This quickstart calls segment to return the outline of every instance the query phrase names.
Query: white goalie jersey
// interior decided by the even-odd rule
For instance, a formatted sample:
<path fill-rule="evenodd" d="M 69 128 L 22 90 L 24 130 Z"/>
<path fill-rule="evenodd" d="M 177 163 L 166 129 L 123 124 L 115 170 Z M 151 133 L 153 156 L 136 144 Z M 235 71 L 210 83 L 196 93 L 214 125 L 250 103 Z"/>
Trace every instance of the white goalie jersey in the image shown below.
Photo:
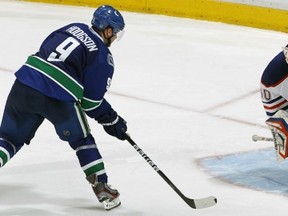
<path fill-rule="evenodd" d="M 276 154 L 277 160 L 279 162 L 283 161 L 284 159 L 288 157 L 288 147 L 287 143 L 288 133 L 288 72 L 288 47 L 284 47 L 282 52 L 278 53 L 271 61 L 265 69 L 262 75 L 261 80 L 261 97 L 264 108 L 266 113 L 269 118 L 266 123 L 271 131 L 273 136 Z"/>

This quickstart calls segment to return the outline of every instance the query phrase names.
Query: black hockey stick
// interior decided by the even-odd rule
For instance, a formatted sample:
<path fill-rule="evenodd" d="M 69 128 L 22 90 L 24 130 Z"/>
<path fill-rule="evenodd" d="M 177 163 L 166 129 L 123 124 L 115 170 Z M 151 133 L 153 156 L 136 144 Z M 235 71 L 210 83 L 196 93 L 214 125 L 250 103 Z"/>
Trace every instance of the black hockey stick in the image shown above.
<path fill-rule="evenodd" d="M 151 166 L 169 185 L 190 207 L 194 209 L 198 209 L 205 208 L 213 206 L 217 203 L 217 198 L 213 196 L 208 197 L 204 198 L 194 199 L 189 198 L 184 195 L 171 181 L 158 167 L 142 150 L 131 138 L 130 136 L 126 134 L 125 138 L 134 148 Z"/>

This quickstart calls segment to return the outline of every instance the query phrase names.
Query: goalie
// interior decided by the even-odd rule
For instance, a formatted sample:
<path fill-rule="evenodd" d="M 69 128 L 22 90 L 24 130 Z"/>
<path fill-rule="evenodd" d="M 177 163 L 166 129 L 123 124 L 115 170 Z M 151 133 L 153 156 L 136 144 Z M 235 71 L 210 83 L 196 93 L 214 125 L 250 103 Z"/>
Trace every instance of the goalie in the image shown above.
<path fill-rule="evenodd" d="M 273 136 L 276 154 L 277 160 L 279 162 L 283 161 L 284 159 L 288 157 L 288 100 L 288 49 L 287 45 L 280 53 L 273 58 L 264 71 L 261 78 L 261 96 L 263 105 L 267 115 L 269 118 L 266 123 L 271 131 Z"/>

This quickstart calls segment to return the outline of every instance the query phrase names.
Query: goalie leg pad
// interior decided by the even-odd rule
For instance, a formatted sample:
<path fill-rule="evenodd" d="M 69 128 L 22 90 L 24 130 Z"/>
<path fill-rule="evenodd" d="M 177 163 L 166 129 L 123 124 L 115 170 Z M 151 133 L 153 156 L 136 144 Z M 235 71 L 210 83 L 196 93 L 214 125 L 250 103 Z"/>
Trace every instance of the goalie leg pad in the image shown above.
<path fill-rule="evenodd" d="M 276 158 L 278 162 L 282 162 L 284 160 L 288 157 L 288 143 L 287 145 L 288 139 L 288 114 L 287 112 L 283 110 L 279 110 L 271 117 L 265 122 L 268 126 L 272 133 L 272 135 L 274 140 L 274 144 L 275 148 Z"/>

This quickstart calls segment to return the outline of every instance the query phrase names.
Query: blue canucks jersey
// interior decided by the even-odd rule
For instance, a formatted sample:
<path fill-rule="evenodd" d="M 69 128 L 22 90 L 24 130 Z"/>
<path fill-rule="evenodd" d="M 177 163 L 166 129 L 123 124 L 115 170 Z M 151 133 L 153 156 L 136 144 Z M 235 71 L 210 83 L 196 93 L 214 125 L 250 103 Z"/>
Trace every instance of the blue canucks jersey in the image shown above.
<path fill-rule="evenodd" d="M 26 62 L 15 74 L 18 81 L 37 90 L 50 97 L 65 101 L 80 101 L 83 109 L 90 117 L 96 118 L 101 112 L 105 112 L 111 108 L 110 104 L 104 99 L 104 95 L 110 86 L 114 70 L 114 64 L 112 55 L 100 36 L 90 27 L 85 24 L 79 23 L 72 23 L 53 32 L 46 38 L 40 47 L 39 51 L 33 55 L 29 56 Z"/>

